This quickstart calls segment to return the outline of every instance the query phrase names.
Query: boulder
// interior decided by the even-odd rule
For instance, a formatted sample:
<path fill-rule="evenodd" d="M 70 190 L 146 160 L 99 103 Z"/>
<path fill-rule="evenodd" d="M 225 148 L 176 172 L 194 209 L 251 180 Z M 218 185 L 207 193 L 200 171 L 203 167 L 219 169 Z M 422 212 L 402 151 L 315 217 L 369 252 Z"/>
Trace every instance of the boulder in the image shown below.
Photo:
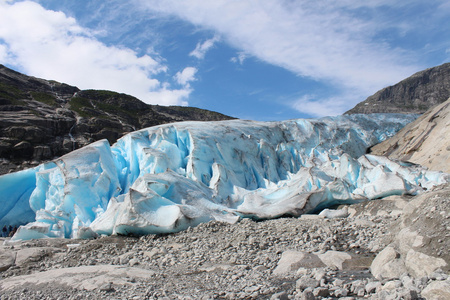
<path fill-rule="evenodd" d="M 134 285 L 135 280 L 140 279 L 144 279 L 152 276 L 156 273 L 151 270 L 146 270 L 133 267 L 127 267 L 108 265 L 96 265 L 94 266 L 87 266 L 68 268 L 56 269 L 43 272 L 36 274 L 25 275 L 7 278 L 0 281 L 0 289 L 5 291 L 27 287 L 29 285 L 43 285 L 48 287 L 57 286 L 67 286 L 78 289 L 82 289 L 90 291 L 96 290 L 105 285 L 110 283 L 113 285 Z"/>
<path fill-rule="evenodd" d="M 373 258 L 346 252 L 330 250 L 322 254 L 318 254 L 319 259 L 327 266 L 332 268 L 336 268 L 340 270 L 354 270 L 367 269 L 371 265 Z"/>
<path fill-rule="evenodd" d="M 405 260 L 405 265 L 410 274 L 416 277 L 420 277 L 429 276 L 437 270 L 442 268 L 447 267 L 447 263 L 441 258 L 435 257 L 430 256 L 420 252 L 415 251 L 412 249 L 410 249 L 407 254 Z"/>
<path fill-rule="evenodd" d="M 326 266 L 331 267 L 337 268 L 340 270 L 344 269 L 343 268 L 343 263 L 346 261 L 351 259 L 352 257 L 349 253 L 337 251 L 327 251 L 327 252 L 317 255 L 320 259 Z"/>
<path fill-rule="evenodd" d="M 450 299 L 450 281 L 448 278 L 447 280 L 441 281 L 434 281 L 429 284 L 421 293 L 421 294 L 425 299 L 430 300 L 446 300 Z"/>
<path fill-rule="evenodd" d="M 440 269 L 445 272 L 450 270 L 450 255 L 448 251 L 450 244 L 450 240 L 444 236 L 450 226 L 450 204 L 448 200 L 450 196 L 450 185 L 448 183 L 435 188 L 431 191 L 417 196 L 411 199 L 404 207 L 401 216 L 397 222 L 392 225 L 392 235 L 391 244 L 378 254 L 374 260 L 370 268 L 373 275 L 378 279 L 385 278 L 393 279 L 398 278 L 404 273 L 408 273 L 413 277 L 418 278 L 431 275 L 434 272 Z"/>
<path fill-rule="evenodd" d="M 404 262 L 400 257 L 400 254 L 393 248 L 395 247 L 388 246 L 377 255 L 370 266 L 370 270 L 373 276 L 379 280 L 384 279 L 391 279 L 398 278 L 407 271 Z"/>
<path fill-rule="evenodd" d="M 302 291 L 308 288 L 314 288 L 318 287 L 320 283 L 316 280 L 312 278 L 306 277 L 308 276 L 304 276 L 302 277 L 296 281 L 296 289 Z"/>
<path fill-rule="evenodd" d="M 53 255 L 53 253 L 60 252 L 61 252 L 61 249 L 57 248 L 47 247 L 37 247 L 33 248 L 28 248 L 20 249 L 17 253 L 15 261 L 16 266 L 22 266 L 30 262 L 36 262 L 47 256 Z"/>
<path fill-rule="evenodd" d="M 319 268 L 327 266 L 321 261 L 317 255 L 311 253 L 298 251 L 293 251 L 289 250 L 284 252 L 283 252 L 282 256 L 276 267 L 272 273 L 279 275 L 296 271 L 300 268 Z"/>

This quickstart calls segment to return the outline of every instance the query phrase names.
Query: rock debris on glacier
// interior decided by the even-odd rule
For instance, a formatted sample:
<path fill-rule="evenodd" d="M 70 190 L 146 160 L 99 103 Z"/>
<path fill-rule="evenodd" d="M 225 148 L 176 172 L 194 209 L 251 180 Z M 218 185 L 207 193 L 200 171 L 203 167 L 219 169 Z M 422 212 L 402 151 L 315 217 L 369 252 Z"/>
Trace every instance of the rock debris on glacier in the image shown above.
<path fill-rule="evenodd" d="M 33 169 L 0 177 L 0 192 L 4 209 L 0 214 L 0 224 L 12 224 L 21 215 L 20 223 L 32 222 L 19 228 L 14 239 L 26 239 L 44 237 L 90 237 L 100 234 L 139 234 L 174 232 L 212 220 L 234 222 L 243 217 L 263 219 L 288 215 L 295 216 L 340 203 L 348 203 L 405 193 L 414 194 L 449 180 L 447 174 L 427 170 L 419 166 L 390 160 L 384 157 L 365 154 L 367 148 L 393 135 L 406 124 L 413 120 L 416 116 L 379 114 L 331 117 L 315 120 L 293 120 L 281 122 L 228 121 L 216 122 L 186 122 L 153 127 L 127 134 L 111 147 L 106 140 L 97 142 Z"/>

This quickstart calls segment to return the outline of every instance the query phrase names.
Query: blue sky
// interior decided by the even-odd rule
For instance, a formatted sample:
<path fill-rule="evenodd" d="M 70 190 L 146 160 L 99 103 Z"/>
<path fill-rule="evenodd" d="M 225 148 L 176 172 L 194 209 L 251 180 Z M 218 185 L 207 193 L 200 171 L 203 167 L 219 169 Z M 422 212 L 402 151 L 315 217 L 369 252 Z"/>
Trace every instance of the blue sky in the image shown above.
<path fill-rule="evenodd" d="M 239 118 L 266 121 L 316 117 L 341 114 L 380 89 L 396 83 L 418 71 L 450 61 L 450 2 L 446 0 L 415 0 L 403 1 L 381 0 L 364 1 L 346 0 L 259 0 L 184 0 L 76 1 L 70 0 L 16 1 L 0 0 L 0 63 L 28 75 L 65 82 L 83 89 L 106 89 L 133 95 L 147 103 L 165 105 L 188 105 L 216 111 Z"/>

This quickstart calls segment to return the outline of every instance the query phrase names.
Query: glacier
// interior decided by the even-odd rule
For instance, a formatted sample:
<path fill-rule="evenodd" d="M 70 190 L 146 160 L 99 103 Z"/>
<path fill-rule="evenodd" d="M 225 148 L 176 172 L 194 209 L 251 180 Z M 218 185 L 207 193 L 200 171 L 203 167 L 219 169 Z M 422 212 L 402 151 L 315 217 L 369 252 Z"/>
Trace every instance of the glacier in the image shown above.
<path fill-rule="evenodd" d="M 88 238 L 104 234 L 136 235 L 177 232 L 210 220 L 217 220 L 234 223 L 243 218 L 265 219 L 287 216 L 295 217 L 338 204 L 352 203 L 406 193 L 415 194 L 449 181 L 448 174 L 428 170 L 420 166 L 383 157 L 366 154 L 368 148 L 390 137 L 418 116 L 393 114 L 376 114 L 372 115 L 349 115 L 316 119 L 302 119 L 277 122 L 264 122 L 237 120 L 212 122 L 185 122 L 156 126 L 126 134 L 112 146 L 105 140 L 98 141 L 45 164 L 24 171 L 0 176 L 0 226 L 14 224 L 21 225 L 12 240 L 22 240 L 47 237 Z"/>

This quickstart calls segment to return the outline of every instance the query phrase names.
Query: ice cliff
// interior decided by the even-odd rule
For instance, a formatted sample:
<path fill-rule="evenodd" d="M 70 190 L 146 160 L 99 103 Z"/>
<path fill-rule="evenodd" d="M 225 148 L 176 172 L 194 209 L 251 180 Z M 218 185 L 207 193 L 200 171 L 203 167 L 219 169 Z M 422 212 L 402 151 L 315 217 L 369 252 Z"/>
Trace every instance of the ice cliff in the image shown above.
<path fill-rule="evenodd" d="M 293 120 L 281 122 L 228 121 L 214 122 L 184 122 L 153 127 L 127 134 L 111 147 L 106 140 L 97 142 L 30 170 L 0 176 L 0 224 L 29 223 L 21 227 L 13 239 L 25 239 L 45 237 L 87 237 L 99 234 L 140 234 L 174 232 L 211 220 L 234 222 L 243 217 L 264 219 L 288 215 L 295 216 L 340 203 L 347 203 L 405 193 L 414 194 L 448 180 L 447 174 L 427 170 L 419 166 L 393 161 L 383 157 L 364 154 L 367 148 L 388 138 L 416 117 L 408 115 L 378 114 L 331 117 L 315 120 Z"/>

